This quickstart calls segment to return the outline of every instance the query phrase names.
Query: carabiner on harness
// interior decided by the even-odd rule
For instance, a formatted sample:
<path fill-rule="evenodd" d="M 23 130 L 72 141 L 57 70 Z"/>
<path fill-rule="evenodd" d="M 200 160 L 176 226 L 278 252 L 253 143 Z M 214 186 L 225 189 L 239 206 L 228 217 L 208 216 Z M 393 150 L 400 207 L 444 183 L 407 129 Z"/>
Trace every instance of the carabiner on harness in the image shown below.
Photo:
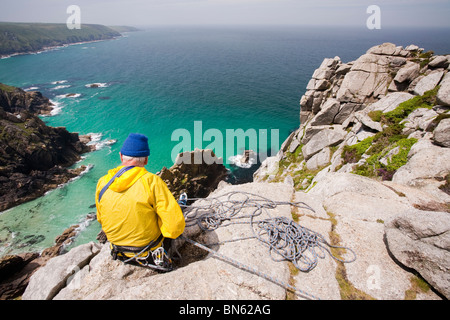
<path fill-rule="evenodd" d="M 171 271 L 173 268 L 172 260 L 170 258 L 165 249 L 161 246 L 162 247 L 159 247 L 153 251 L 152 252 L 152 256 L 154 264 L 159 267 L 165 269 L 167 269 L 167 271 Z"/>

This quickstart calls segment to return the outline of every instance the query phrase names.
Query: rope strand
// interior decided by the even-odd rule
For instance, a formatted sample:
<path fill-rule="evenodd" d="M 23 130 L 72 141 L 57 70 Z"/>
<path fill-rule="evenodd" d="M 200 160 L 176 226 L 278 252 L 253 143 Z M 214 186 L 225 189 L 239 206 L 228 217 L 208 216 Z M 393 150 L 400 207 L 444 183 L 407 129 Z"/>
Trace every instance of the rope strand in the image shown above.
<path fill-rule="evenodd" d="M 308 272 L 317 266 L 319 258 L 324 259 L 327 253 L 335 260 L 345 263 L 356 261 L 356 255 L 354 251 L 347 247 L 330 245 L 322 235 L 305 227 L 286 217 L 272 217 L 268 210 L 273 209 L 281 205 L 288 205 L 314 212 L 312 208 L 303 202 L 274 201 L 256 194 L 240 191 L 226 193 L 220 197 L 188 199 L 192 201 L 201 200 L 189 205 L 182 205 L 186 221 L 186 226 L 192 226 L 196 224 L 204 231 L 213 231 L 220 227 L 224 227 L 236 224 L 249 224 L 253 235 L 237 239 L 227 240 L 215 243 L 202 244 L 182 236 L 185 240 L 209 252 L 223 260 L 280 285 L 304 297 L 316 299 L 318 298 L 290 285 L 258 271 L 254 268 L 243 264 L 229 257 L 223 255 L 213 250 L 209 247 L 226 243 L 256 238 L 264 245 L 268 247 L 271 258 L 275 261 L 290 261 L 299 271 Z M 332 254 L 331 248 L 339 248 L 347 250 L 352 253 L 353 257 L 347 260 L 342 259 Z M 244 209 L 250 209 L 251 213 L 243 213 Z M 262 219 L 263 213 L 269 217 Z"/>

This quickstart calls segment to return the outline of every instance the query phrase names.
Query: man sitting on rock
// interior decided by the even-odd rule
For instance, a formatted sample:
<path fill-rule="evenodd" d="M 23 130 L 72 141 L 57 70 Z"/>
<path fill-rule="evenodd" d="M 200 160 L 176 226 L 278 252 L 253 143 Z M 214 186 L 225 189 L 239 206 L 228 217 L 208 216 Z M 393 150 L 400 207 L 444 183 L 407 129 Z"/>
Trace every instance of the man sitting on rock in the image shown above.
<path fill-rule="evenodd" d="M 125 262 L 136 262 L 143 265 L 166 271 L 171 270 L 171 262 L 162 246 L 164 239 L 175 239 L 183 233 L 185 226 L 185 220 L 180 207 L 163 180 L 158 176 L 147 171 L 144 167 L 148 162 L 148 157 L 150 153 L 147 137 L 141 134 L 131 133 L 125 141 L 119 154 L 122 164 L 116 168 L 108 171 L 108 174 L 99 179 L 96 190 L 96 196 L 97 218 L 111 245 L 113 258 L 118 258 Z"/>

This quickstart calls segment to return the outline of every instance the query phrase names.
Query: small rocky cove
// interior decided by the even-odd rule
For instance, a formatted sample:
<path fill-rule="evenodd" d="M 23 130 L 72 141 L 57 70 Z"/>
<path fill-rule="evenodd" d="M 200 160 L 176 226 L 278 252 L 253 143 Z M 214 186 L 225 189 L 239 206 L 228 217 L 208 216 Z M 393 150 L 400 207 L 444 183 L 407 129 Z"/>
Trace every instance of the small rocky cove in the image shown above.
<path fill-rule="evenodd" d="M 64 127 L 48 127 L 37 115 L 49 115 L 53 109 L 53 104 L 39 92 L 26 92 L 22 89 L 0 84 L 0 212 L 19 204 L 36 198 L 77 176 L 87 168 L 81 167 L 74 169 L 67 169 L 81 159 L 82 154 L 93 150 L 88 144 L 90 137 L 68 132 Z"/>
<path fill-rule="evenodd" d="M 179 163 L 158 173 L 176 196 L 185 190 L 191 198 L 224 199 L 231 193 L 242 192 L 253 193 L 252 200 L 262 197 L 286 204 L 266 209 L 270 217 L 284 217 L 320 234 L 332 246 L 350 248 L 357 258 L 349 263 L 350 250 L 331 248 L 331 254 L 320 250 L 317 265 L 308 272 L 299 271 L 291 262 L 273 260 L 268 248 L 254 239 L 232 241 L 250 235 L 248 224 L 224 225 L 206 233 L 198 224 L 188 224 L 184 236 L 202 243 L 212 245 L 217 252 L 321 299 L 440 300 L 450 297 L 450 77 L 449 72 L 450 56 L 439 56 L 413 45 L 403 47 L 387 43 L 371 48 L 357 60 L 345 63 L 338 57 L 325 59 L 313 75 L 300 102 L 300 126 L 286 139 L 277 155 L 266 159 L 255 173 L 251 183 L 232 185 L 225 182 L 226 170 L 222 165 L 187 165 Z M 0 261 L 2 299 L 145 299 L 303 299 L 308 296 L 296 294 L 282 286 L 231 264 L 180 240 L 176 243 L 182 256 L 190 259 L 170 273 L 162 273 L 112 260 L 108 243 L 91 242 L 63 252 L 64 243 L 76 234 L 76 225 L 57 238 L 55 247 L 38 254 L 11 257 Z M 211 150 L 194 150 L 191 157 L 199 156 Z M 243 215 L 251 215 L 253 208 L 243 208 Z M 10 111 L 5 111 L 5 116 L 18 118 Z M 207 200 L 198 200 L 195 205 L 207 204 Z M 303 203 L 301 207 L 288 204 Z"/>

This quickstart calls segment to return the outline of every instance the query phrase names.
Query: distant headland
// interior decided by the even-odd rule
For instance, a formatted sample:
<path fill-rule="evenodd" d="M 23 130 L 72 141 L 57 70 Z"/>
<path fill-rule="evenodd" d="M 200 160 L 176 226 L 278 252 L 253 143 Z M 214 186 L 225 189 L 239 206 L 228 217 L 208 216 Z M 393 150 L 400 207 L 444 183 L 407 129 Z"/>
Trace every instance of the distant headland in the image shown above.
<path fill-rule="evenodd" d="M 65 23 L 22 23 L 0 22 L 0 58 L 16 55 L 34 53 L 51 48 L 78 43 L 113 39 L 122 35 L 121 33 L 126 32 L 137 31 L 137 28 L 125 26 L 113 26 L 109 27 L 97 24 L 83 24 L 81 29 L 68 29 Z"/>

